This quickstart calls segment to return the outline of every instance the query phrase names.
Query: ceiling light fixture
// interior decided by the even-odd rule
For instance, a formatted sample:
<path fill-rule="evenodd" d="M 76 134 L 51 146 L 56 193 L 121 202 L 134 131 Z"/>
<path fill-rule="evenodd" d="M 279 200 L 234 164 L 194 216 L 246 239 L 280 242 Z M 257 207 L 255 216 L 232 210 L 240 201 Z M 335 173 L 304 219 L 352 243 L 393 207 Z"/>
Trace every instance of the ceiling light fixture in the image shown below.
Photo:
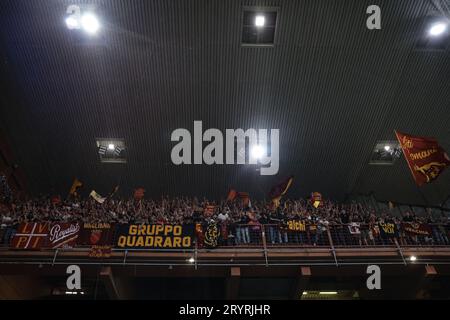
<path fill-rule="evenodd" d="M 90 34 L 95 34 L 98 30 L 100 28 L 100 24 L 97 18 L 94 14 L 90 13 L 87 13 L 82 16 L 81 21 L 82 26 L 85 31 Z"/>
<path fill-rule="evenodd" d="M 265 148 L 260 145 L 256 145 L 252 147 L 250 153 L 251 151 L 251 157 L 253 157 L 255 159 L 261 159 L 263 156 L 265 152 Z"/>
<path fill-rule="evenodd" d="M 435 37 L 442 35 L 447 29 L 448 25 L 448 23 L 444 22 L 440 21 L 442 22 L 437 22 L 431 25 L 431 26 L 428 32 L 429 35 Z"/>
<path fill-rule="evenodd" d="M 254 22 L 256 27 L 263 27 L 265 24 L 265 17 L 262 15 L 257 15 L 255 18 L 255 22 Z"/>

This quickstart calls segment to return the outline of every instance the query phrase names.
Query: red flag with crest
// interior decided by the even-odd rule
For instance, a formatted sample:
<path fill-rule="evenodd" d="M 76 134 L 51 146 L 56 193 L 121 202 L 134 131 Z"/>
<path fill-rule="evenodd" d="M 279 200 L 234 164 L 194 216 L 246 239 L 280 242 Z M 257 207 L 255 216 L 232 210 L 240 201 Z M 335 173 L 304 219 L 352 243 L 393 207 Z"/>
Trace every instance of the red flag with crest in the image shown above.
<path fill-rule="evenodd" d="M 433 138 L 412 136 L 395 131 L 396 136 L 401 146 L 404 155 L 416 184 L 420 186 L 426 183 L 430 183 L 438 177 L 446 167 L 450 165 L 450 159 L 442 147 L 438 144 L 437 140 Z"/>

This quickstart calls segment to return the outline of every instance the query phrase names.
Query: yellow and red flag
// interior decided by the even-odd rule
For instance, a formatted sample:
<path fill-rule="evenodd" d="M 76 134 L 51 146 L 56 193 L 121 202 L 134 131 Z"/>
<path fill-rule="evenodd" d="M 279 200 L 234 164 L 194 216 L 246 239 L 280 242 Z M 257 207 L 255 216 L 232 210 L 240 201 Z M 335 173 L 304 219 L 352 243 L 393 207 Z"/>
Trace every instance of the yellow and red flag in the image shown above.
<path fill-rule="evenodd" d="M 281 182 L 273 187 L 272 188 L 269 193 L 269 197 L 272 199 L 272 209 L 274 209 L 278 208 L 282 196 L 285 195 L 288 190 L 292 184 L 294 178 L 295 177 L 291 175 Z"/>
<path fill-rule="evenodd" d="M 230 189 L 227 196 L 227 201 L 234 201 L 238 194 L 236 191 L 237 190 L 231 189 Z"/>
<path fill-rule="evenodd" d="M 446 167 L 450 165 L 450 159 L 442 147 L 438 144 L 437 140 L 433 138 L 412 136 L 395 131 L 396 136 L 401 146 L 404 155 L 416 184 L 420 186 L 426 183 L 430 183 L 438 177 Z"/>
<path fill-rule="evenodd" d="M 77 178 L 75 178 L 69 192 L 69 195 L 75 196 L 75 198 L 78 194 L 78 189 L 82 187 L 83 185 L 83 183 Z"/>
<path fill-rule="evenodd" d="M 251 207 L 251 203 L 249 193 L 247 192 L 238 192 L 238 196 L 242 201 L 243 206 L 246 207 Z"/>
<path fill-rule="evenodd" d="M 317 192 L 313 192 L 311 195 L 311 204 L 316 208 L 317 208 L 323 204 L 323 201 L 321 193 Z"/>
<path fill-rule="evenodd" d="M 251 203 L 249 193 L 247 192 L 237 192 L 236 190 L 232 189 L 230 189 L 227 196 L 227 201 L 233 201 L 237 198 L 241 199 L 244 207 L 251 207 Z"/>

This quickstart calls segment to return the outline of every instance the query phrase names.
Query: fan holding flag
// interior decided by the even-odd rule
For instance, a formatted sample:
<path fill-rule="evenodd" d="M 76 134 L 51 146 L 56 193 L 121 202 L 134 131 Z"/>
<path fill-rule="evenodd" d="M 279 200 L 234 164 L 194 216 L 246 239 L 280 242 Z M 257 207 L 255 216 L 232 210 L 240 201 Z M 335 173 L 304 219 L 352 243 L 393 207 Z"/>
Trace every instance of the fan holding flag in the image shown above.
<path fill-rule="evenodd" d="M 404 155 L 413 177 L 417 185 L 420 186 L 424 184 L 429 183 L 436 179 L 441 174 L 444 169 L 450 165 L 450 159 L 444 149 L 438 144 L 437 140 L 433 138 L 413 136 L 395 131 L 396 136 L 401 146 Z"/>
<path fill-rule="evenodd" d="M 273 210 L 277 209 L 280 204 L 280 201 L 283 195 L 285 195 L 292 184 L 293 182 L 294 177 L 295 176 L 291 175 L 278 184 L 273 187 L 272 188 L 269 193 L 269 197 L 271 198 L 272 202 L 271 208 Z"/>

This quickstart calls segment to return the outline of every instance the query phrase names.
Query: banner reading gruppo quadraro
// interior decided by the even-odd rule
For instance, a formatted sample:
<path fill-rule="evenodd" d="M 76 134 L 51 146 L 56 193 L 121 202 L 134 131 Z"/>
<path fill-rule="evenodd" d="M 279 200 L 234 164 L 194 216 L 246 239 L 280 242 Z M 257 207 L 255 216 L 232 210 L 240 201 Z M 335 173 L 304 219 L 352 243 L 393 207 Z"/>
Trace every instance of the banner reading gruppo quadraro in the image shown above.
<path fill-rule="evenodd" d="M 120 226 L 117 232 L 117 238 L 116 246 L 120 248 L 133 248 L 137 249 L 142 248 L 159 248 L 170 249 L 191 248 L 193 245 L 194 229 L 194 225 L 159 225 L 155 224 L 143 225 L 129 224 L 131 225 L 124 225 Z"/>

